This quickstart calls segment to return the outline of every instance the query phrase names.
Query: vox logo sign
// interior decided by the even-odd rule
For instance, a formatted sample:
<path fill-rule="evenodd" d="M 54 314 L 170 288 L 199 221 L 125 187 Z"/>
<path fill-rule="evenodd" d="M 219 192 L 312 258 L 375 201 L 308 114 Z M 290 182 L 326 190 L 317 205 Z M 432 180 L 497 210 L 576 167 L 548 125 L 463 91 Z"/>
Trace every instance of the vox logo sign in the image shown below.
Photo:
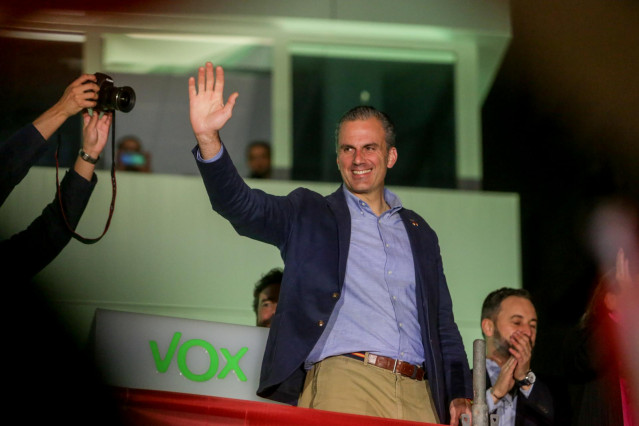
<path fill-rule="evenodd" d="M 202 382 L 207 381 L 215 377 L 220 363 L 217 351 L 215 347 L 207 341 L 199 339 L 193 339 L 180 344 L 182 333 L 175 332 L 166 354 L 162 358 L 156 341 L 149 341 L 150 346 L 157 370 L 161 373 L 165 373 L 168 369 L 177 351 L 177 364 L 179 370 L 187 379 L 198 382 Z M 242 347 L 234 356 L 225 348 L 220 348 L 219 350 L 226 362 L 224 366 L 216 377 L 223 380 L 232 371 L 234 371 L 238 379 L 243 382 L 248 380 L 239 365 L 239 361 L 248 351 L 248 347 Z M 190 349 L 195 347 L 199 347 L 207 353 L 210 359 L 208 370 L 200 374 L 192 372 L 187 364 L 187 354 Z"/>

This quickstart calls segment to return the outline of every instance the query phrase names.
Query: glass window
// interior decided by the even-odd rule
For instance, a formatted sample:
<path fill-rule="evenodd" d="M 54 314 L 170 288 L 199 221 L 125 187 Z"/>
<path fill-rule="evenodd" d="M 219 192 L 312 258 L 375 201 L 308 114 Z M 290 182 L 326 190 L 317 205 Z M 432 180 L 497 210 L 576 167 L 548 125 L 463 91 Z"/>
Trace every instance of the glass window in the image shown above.
<path fill-rule="evenodd" d="M 151 170 L 156 173 L 185 174 L 198 174 L 197 168 L 189 148 L 196 145 L 189 119 L 188 80 L 190 76 L 197 77 L 198 67 L 209 61 L 225 68 L 225 97 L 236 91 L 241 95 L 234 109 L 233 117 L 222 130 L 221 136 L 239 171 L 245 177 L 248 173 L 245 160 L 245 147 L 254 140 L 271 141 L 271 86 L 272 50 L 268 40 L 250 37 L 218 36 L 202 36 L 171 34 L 103 34 L 103 68 L 113 79 L 116 86 L 130 86 L 136 91 L 136 105 L 130 113 L 118 113 L 116 120 L 116 136 L 118 140 L 131 135 L 139 139 L 144 150 L 150 153 Z M 110 167 L 111 153 L 105 152 L 103 166 Z"/>
<path fill-rule="evenodd" d="M 371 105 L 387 113 L 395 124 L 397 136 L 398 162 L 387 176 L 387 183 L 392 185 L 454 188 L 456 183 L 455 120 L 454 87 L 454 58 L 445 55 L 434 60 L 412 60 L 404 55 L 381 59 L 343 55 L 297 54 L 292 55 L 293 78 L 293 159 L 292 178 L 298 180 L 341 181 L 335 162 L 334 133 L 336 123 L 344 112 L 357 105 Z"/>
<path fill-rule="evenodd" d="M 58 101 L 69 84 L 82 74 L 82 39 L 61 37 L 54 34 L 18 32 L 0 37 L 0 62 L 2 66 L 0 82 L 0 140 L 4 141 L 15 132 L 34 120 Z M 46 152 L 38 158 L 36 165 L 54 166 L 57 141 L 60 140 L 61 146 L 59 158 L 60 166 L 64 168 L 69 167 L 75 159 L 81 143 L 81 120 L 79 116 L 75 116 L 65 122 L 51 138 Z"/>

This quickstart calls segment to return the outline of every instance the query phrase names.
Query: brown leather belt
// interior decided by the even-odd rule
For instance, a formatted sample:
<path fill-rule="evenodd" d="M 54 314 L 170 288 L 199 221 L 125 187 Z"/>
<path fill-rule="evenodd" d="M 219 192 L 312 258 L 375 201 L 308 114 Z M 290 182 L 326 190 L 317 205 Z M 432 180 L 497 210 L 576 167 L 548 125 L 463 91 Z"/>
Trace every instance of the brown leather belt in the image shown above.
<path fill-rule="evenodd" d="M 398 360 L 388 357 L 381 356 L 369 353 L 359 352 L 343 354 L 344 356 L 362 361 L 366 364 L 374 365 L 374 366 L 385 369 L 409 378 L 420 381 L 424 380 L 425 376 L 425 370 L 420 366 L 414 365 L 404 361 Z"/>

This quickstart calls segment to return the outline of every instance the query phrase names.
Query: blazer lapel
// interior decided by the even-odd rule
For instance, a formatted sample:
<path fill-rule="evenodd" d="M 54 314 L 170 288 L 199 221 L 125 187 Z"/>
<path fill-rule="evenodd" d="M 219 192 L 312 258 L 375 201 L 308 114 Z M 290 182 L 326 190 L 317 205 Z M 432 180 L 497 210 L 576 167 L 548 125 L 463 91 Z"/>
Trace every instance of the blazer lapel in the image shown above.
<path fill-rule="evenodd" d="M 423 225 L 421 225 L 417 217 L 405 208 L 400 210 L 399 214 L 403 221 L 407 232 L 414 260 L 416 277 L 417 284 L 424 283 L 424 277 L 422 267 L 422 259 L 418 259 L 420 255 L 424 255 L 424 248 L 422 247 L 422 243 L 419 237 L 419 233 L 422 229 Z"/>

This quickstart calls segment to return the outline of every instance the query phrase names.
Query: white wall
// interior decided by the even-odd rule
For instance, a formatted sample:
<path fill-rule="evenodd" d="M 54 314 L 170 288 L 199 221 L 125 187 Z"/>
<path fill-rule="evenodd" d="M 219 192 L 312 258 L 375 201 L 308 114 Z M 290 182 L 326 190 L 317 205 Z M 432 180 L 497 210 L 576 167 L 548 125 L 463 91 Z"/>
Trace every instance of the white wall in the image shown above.
<path fill-rule="evenodd" d="M 86 339 L 95 307 L 250 325 L 255 324 L 251 306 L 253 285 L 265 271 L 283 264 L 276 248 L 238 236 L 229 224 L 212 211 L 200 176 L 150 175 L 121 172 L 117 175 L 118 189 L 115 211 L 110 230 L 101 241 L 93 245 L 84 245 L 74 240 L 39 276 L 42 288 L 72 325 L 79 339 Z M 391 188 L 399 195 L 405 205 L 421 214 L 439 234 L 446 275 L 453 298 L 455 314 L 471 360 L 473 339 L 480 337 L 479 318 L 481 303 L 488 292 L 500 286 L 521 286 L 518 199 L 516 195 L 406 188 Z M 55 170 L 51 168 L 33 168 L 0 209 L 3 238 L 25 228 L 54 197 Z M 104 227 L 111 197 L 110 177 L 107 172 L 98 172 L 99 182 L 78 228 L 79 233 L 89 238 L 99 235 Z M 284 181 L 249 181 L 249 185 L 283 196 L 301 183 Z M 302 184 L 325 195 L 333 192 L 337 184 Z M 189 137 L 176 142 L 175 150 L 188 152 L 194 143 Z M 20 305 L 27 301 L 11 301 Z"/>

